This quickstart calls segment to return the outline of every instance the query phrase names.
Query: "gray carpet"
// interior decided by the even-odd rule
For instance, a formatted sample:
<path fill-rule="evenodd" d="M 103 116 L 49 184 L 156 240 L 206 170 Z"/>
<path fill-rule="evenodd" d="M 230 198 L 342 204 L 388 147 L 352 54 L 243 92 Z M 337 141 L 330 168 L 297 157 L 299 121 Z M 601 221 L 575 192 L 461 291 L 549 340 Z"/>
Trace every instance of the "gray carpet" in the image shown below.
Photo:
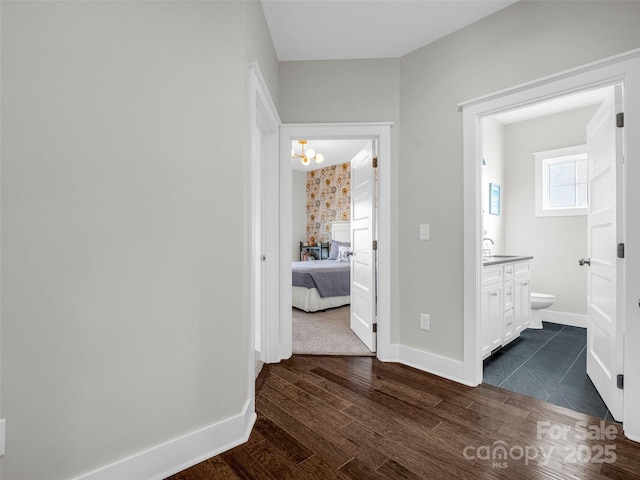
<path fill-rule="evenodd" d="M 374 355 L 349 328 L 350 309 L 349 305 L 321 312 L 309 313 L 293 308 L 292 312 L 293 320 L 293 340 L 292 345 L 294 354 L 307 354 L 364 355 Z"/>

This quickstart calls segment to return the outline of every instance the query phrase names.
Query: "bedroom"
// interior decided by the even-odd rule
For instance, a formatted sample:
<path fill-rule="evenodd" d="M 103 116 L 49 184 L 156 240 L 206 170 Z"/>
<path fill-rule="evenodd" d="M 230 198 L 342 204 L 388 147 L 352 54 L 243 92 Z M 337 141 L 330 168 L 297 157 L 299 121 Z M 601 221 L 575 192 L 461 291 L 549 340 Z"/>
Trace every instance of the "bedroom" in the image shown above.
<path fill-rule="evenodd" d="M 293 349 L 294 353 L 326 354 L 371 355 L 371 351 L 350 328 L 351 316 L 351 201 L 352 187 L 351 162 L 370 141 L 364 140 L 310 140 L 302 145 L 298 140 L 292 142 L 292 280 Z"/>

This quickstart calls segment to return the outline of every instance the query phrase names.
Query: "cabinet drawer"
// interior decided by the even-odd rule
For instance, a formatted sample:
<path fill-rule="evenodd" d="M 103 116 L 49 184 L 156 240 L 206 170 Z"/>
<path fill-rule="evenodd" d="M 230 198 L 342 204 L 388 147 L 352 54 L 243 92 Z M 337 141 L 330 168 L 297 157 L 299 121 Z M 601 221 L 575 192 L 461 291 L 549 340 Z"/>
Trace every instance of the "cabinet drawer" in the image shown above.
<path fill-rule="evenodd" d="M 503 331 L 503 346 L 512 341 L 515 337 L 514 325 L 513 310 L 509 310 L 504 313 L 503 322 L 504 320 L 503 326 L 504 330 Z"/>
<path fill-rule="evenodd" d="M 525 275 L 529 275 L 531 272 L 531 263 L 529 262 L 521 262 L 515 264 L 515 276 L 518 277 Z"/>
<path fill-rule="evenodd" d="M 503 295 L 503 311 L 508 311 L 514 307 L 514 280 L 509 280 L 504 282 Z"/>
<path fill-rule="evenodd" d="M 497 283 L 501 283 L 503 280 L 503 270 L 502 266 L 497 266 L 493 267 L 484 267 L 482 274 L 482 285 L 491 285 Z"/>
<path fill-rule="evenodd" d="M 504 280 L 508 280 L 513 278 L 515 273 L 515 271 L 514 264 L 509 263 L 511 264 L 505 264 L 503 268 L 504 268 Z"/>

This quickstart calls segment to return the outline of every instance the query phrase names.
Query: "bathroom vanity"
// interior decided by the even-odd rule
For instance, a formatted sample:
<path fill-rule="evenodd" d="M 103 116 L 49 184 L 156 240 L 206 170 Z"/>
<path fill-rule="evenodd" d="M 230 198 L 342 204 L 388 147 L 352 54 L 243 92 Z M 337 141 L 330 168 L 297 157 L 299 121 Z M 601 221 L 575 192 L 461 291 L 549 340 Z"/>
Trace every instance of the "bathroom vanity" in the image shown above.
<path fill-rule="evenodd" d="M 529 326 L 531 311 L 531 264 L 532 256 L 506 256 L 496 255 L 483 258 L 481 309 L 481 317 L 480 326 L 482 359 L 486 358 L 496 349 L 507 344 L 519 336 L 521 332 Z"/>

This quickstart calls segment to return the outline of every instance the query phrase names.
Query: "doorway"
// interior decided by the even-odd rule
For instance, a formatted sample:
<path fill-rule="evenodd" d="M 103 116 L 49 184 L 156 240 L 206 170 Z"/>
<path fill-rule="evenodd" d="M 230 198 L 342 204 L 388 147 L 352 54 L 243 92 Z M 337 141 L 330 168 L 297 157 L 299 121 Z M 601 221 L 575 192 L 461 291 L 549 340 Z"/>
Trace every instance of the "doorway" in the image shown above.
<path fill-rule="evenodd" d="M 354 167 L 353 162 L 358 160 L 360 152 L 373 142 L 366 139 L 300 139 L 292 142 L 292 157 L 291 162 L 293 182 L 292 215 L 292 261 L 293 285 L 292 289 L 293 307 L 292 314 L 293 326 L 292 349 L 294 354 L 361 355 L 373 355 L 371 351 L 353 328 L 351 275 L 355 258 L 352 254 L 353 200 L 358 176 L 353 174 Z M 372 183 L 367 188 L 375 190 L 376 186 Z M 376 301 L 373 294 L 369 302 Z"/>
<path fill-rule="evenodd" d="M 482 378 L 482 364 L 479 353 L 479 307 L 478 286 L 481 280 L 482 258 L 481 246 L 482 236 L 481 224 L 479 220 L 480 204 L 479 180 L 481 165 L 481 153 L 480 122 L 483 117 L 505 111 L 578 92 L 623 83 L 625 91 L 625 115 L 633 119 L 638 115 L 633 98 L 640 95 L 636 82 L 640 74 L 640 63 L 637 52 L 632 52 L 582 67 L 489 96 L 461 104 L 463 111 L 464 139 L 465 232 L 464 243 L 465 267 L 465 314 L 464 365 L 465 377 L 472 386 L 480 383 Z M 640 338 L 640 331 L 628 320 L 638 316 L 637 298 L 638 280 L 627 273 L 640 263 L 640 259 L 626 250 L 623 265 L 625 270 L 624 283 L 617 291 L 620 295 L 617 304 L 622 305 L 622 315 L 618 317 L 621 322 L 625 319 L 625 335 L 623 341 L 628 347 L 634 339 Z M 634 389 L 623 389 L 625 433 L 629 438 L 640 438 L 640 416 L 635 414 L 631 407 L 639 392 Z M 639 154 L 640 148 L 636 139 L 636 125 L 629 121 L 625 126 L 624 154 L 631 158 Z M 624 374 L 633 378 L 640 374 L 633 366 L 637 363 L 637 353 L 630 347 L 618 353 L 624 358 L 624 365 L 630 366 Z M 637 245 L 640 238 L 638 228 L 631 223 L 624 221 L 626 246 Z M 640 179 L 640 171 L 630 162 L 624 165 L 627 181 L 630 185 Z M 631 205 L 638 201 L 638 194 L 631 189 L 625 189 L 624 198 L 626 204 Z M 609 379 L 615 383 L 616 373 L 610 371 Z M 629 211 L 624 211 L 623 219 L 629 219 Z"/>
<path fill-rule="evenodd" d="M 279 251 L 279 274 L 276 280 L 279 287 L 279 317 L 267 319 L 265 329 L 270 331 L 265 347 L 272 355 L 270 362 L 275 362 L 292 356 L 292 284 L 291 263 L 293 247 L 292 242 L 292 188 L 291 143 L 302 138 L 310 140 L 317 139 L 363 139 L 375 141 L 377 145 L 378 171 L 378 226 L 377 237 L 378 241 L 377 260 L 378 269 L 377 300 L 377 357 L 383 360 L 390 357 L 390 225 L 390 123 L 365 123 L 367 124 L 282 125 L 280 129 L 279 182 L 279 212 L 280 226 L 278 247 Z"/>
<path fill-rule="evenodd" d="M 540 306 L 540 298 L 550 299 L 546 308 L 532 311 L 525 319 L 531 321 L 530 327 L 524 330 L 514 329 L 515 336 L 505 337 L 502 343 L 484 362 L 483 382 L 594 416 L 611 420 L 612 416 L 587 374 L 587 266 L 578 264 L 579 257 L 588 257 L 588 227 L 587 128 L 614 87 L 606 87 L 487 117 L 482 120 L 483 164 L 481 171 L 483 254 L 531 256 L 525 279 L 505 277 L 503 295 L 514 300 L 504 303 L 504 315 L 512 319 L 521 313 L 506 309 L 518 305 L 523 300 L 514 298 L 523 283 L 529 283 L 525 296 L 535 298 L 536 306 Z M 501 208 L 497 209 L 488 205 L 490 185 L 501 186 Z M 499 267 L 483 267 L 483 273 Z M 483 283 L 489 283 L 483 274 Z"/>

